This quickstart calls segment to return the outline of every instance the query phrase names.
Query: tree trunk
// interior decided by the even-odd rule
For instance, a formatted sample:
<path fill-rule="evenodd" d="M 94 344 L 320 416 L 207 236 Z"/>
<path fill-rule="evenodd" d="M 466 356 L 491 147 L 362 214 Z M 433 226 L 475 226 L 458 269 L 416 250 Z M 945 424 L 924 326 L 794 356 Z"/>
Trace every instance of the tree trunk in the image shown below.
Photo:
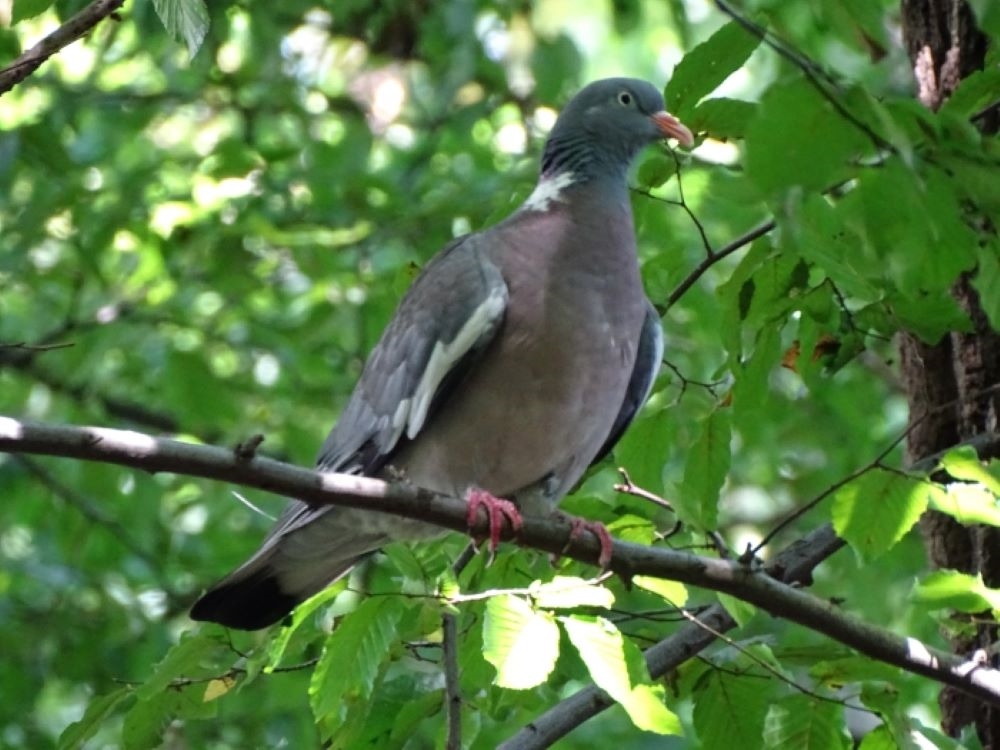
<path fill-rule="evenodd" d="M 930 346 L 909 335 L 903 335 L 900 342 L 902 370 L 909 401 L 911 430 L 906 451 L 911 462 L 997 428 L 999 394 L 986 390 L 1000 381 L 1000 335 L 990 327 L 967 273 L 953 285 L 952 294 L 974 325 L 971 333 L 953 333 Z M 965 0 L 902 0 L 903 34 L 917 84 L 917 96 L 925 106 L 936 110 L 964 78 L 983 67 L 988 41 L 976 26 L 974 17 Z M 932 567 L 981 574 L 987 585 L 1000 588 L 1000 529 L 979 526 L 965 527 L 946 515 L 931 511 L 920 522 Z M 973 723 L 984 748 L 1000 748 L 1000 712 L 948 687 L 941 692 L 942 727 L 947 734 L 957 736 L 964 727 Z M 951 641 L 956 653 L 970 654 L 980 648 L 989 648 L 996 640 L 997 628 L 989 624 L 978 625 L 973 635 Z M 996 132 L 996 111 L 977 123 L 986 130 Z M 980 230 L 993 231 L 984 218 Z M 991 621 L 990 612 L 976 621 Z"/>

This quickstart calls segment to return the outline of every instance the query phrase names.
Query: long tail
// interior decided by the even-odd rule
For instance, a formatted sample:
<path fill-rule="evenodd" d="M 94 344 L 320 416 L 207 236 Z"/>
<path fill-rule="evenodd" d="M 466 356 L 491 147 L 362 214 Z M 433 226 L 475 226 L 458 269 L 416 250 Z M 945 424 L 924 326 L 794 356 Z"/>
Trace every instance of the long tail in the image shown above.
<path fill-rule="evenodd" d="M 190 613 L 193 620 L 211 621 L 240 630 L 261 629 L 279 621 L 296 606 L 349 572 L 356 563 L 385 544 L 389 539 L 382 534 L 360 533 L 357 525 L 351 522 L 351 512 L 332 507 L 312 508 L 296 501 L 286 511 L 258 550 L 249 560 L 206 592 L 195 604 Z"/>

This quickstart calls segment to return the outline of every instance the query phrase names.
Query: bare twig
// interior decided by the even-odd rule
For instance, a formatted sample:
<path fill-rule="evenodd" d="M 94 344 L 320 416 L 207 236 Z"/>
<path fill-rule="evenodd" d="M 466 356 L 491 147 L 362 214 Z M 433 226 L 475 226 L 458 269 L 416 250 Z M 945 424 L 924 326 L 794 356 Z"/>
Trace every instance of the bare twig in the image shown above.
<path fill-rule="evenodd" d="M 97 0 L 90 4 L 7 66 L 0 70 L 0 97 L 29 76 L 47 60 L 62 49 L 82 37 L 104 19 L 114 14 L 124 5 L 124 0 Z"/>

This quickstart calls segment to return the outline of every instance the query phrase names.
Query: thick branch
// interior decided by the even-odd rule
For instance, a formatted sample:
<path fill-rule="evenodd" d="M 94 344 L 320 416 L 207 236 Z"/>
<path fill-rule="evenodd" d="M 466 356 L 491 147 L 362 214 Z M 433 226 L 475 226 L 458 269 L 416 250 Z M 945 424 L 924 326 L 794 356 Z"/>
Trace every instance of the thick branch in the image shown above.
<path fill-rule="evenodd" d="M 139 433 L 101 428 L 35 424 L 0 416 L 0 451 L 53 455 L 122 465 L 153 472 L 163 471 L 226 481 L 293 496 L 308 502 L 359 507 L 421 520 L 458 531 L 467 531 L 466 506 L 460 499 L 438 495 L 401 483 L 348 475 L 320 473 L 265 458 L 243 458 L 236 451 L 157 438 Z M 1000 707 L 1000 672 L 927 646 L 911 638 L 903 638 L 846 614 L 834 605 L 774 579 L 762 570 L 738 563 L 615 540 L 610 568 L 623 577 L 646 574 L 731 594 L 777 616 L 802 624 L 876 659 L 953 686 Z M 573 538 L 571 522 L 562 519 L 526 517 L 517 540 L 525 546 L 595 564 L 601 551 L 598 540 L 589 534 Z M 485 518 L 472 531 L 486 534 Z M 512 538 L 507 526 L 502 537 Z"/>
<path fill-rule="evenodd" d="M 0 96 L 28 77 L 44 62 L 65 47 L 82 37 L 100 22 L 114 13 L 124 4 L 124 0 L 96 0 L 47 36 L 0 71 Z"/>

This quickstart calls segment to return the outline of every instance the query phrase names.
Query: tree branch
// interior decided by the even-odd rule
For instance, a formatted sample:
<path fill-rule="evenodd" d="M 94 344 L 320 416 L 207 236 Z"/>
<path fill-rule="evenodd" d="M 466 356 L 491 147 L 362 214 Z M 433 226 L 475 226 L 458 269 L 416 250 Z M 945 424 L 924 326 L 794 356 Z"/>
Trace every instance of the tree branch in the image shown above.
<path fill-rule="evenodd" d="M 124 0 L 96 0 L 47 36 L 0 71 L 0 97 L 29 76 L 48 59 L 65 47 L 82 37 L 100 22 L 113 14 L 124 4 Z"/>
<path fill-rule="evenodd" d="M 550 708 L 499 746 L 498 750 L 538 750 L 549 746 L 584 722 L 615 704 L 609 694 L 592 684 Z M 699 623 L 688 623 L 673 634 L 643 652 L 651 678 L 655 680 L 672 671 L 714 642 L 718 635 L 734 628 L 738 625 L 721 604 L 714 604 L 698 616 Z M 789 585 L 809 585 L 814 568 L 843 547 L 845 543 L 835 535 L 831 526 L 827 524 L 788 546 L 765 566 L 764 571 Z"/>
<path fill-rule="evenodd" d="M 468 531 L 466 503 L 401 483 L 349 475 L 320 473 L 261 457 L 243 459 L 233 450 L 157 438 L 140 433 L 102 428 L 45 425 L 0 416 L 0 451 L 52 455 L 123 465 L 152 472 L 163 471 L 226 481 L 292 496 L 317 504 L 333 504 L 395 514 L 463 532 Z M 822 633 L 868 656 L 959 689 L 993 705 L 1000 706 L 1000 671 L 928 646 L 912 638 L 903 638 L 843 612 L 836 606 L 771 577 L 760 567 L 614 540 L 610 570 L 626 578 L 640 573 L 730 594 L 764 610 Z M 595 535 L 574 536 L 571 521 L 556 517 L 540 518 L 527 516 L 516 541 L 530 547 L 596 565 L 601 550 Z M 487 522 L 481 517 L 471 532 L 486 534 Z M 510 541 L 512 531 L 506 524 L 501 537 Z"/>

